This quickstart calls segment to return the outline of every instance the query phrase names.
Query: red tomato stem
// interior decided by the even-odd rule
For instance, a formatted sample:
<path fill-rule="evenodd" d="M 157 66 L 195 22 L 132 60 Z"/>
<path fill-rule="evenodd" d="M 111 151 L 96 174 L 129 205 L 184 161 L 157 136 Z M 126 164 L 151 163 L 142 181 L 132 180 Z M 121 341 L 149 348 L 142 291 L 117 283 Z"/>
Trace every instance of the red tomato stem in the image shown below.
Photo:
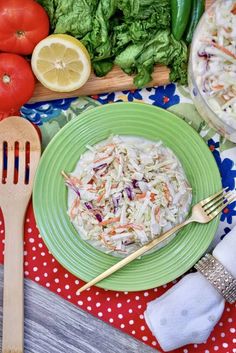
<path fill-rule="evenodd" d="M 9 75 L 5 74 L 4 73 L 2 80 L 4 84 L 9 84 L 11 81 L 11 79 Z"/>
<path fill-rule="evenodd" d="M 19 38 L 25 37 L 25 31 L 21 30 L 17 30 L 16 32 L 16 36 Z"/>

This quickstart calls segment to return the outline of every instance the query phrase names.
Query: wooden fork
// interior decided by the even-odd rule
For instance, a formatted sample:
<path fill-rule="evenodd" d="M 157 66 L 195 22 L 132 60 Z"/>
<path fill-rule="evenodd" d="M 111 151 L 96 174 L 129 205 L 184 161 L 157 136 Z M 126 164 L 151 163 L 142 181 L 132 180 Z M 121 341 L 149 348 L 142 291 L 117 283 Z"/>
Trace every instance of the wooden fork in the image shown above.
<path fill-rule="evenodd" d="M 225 193 L 226 188 L 211 196 L 201 201 L 197 204 L 193 206 L 191 216 L 187 220 L 168 231 L 157 238 L 151 241 L 133 253 L 117 263 L 95 278 L 76 291 L 77 295 L 88 288 L 106 278 L 132 261 L 146 252 L 150 250 L 158 244 L 162 242 L 166 239 L 189 223 L 197 222 L 198 223 L 208 223 L 220 213 L 227 205 L 236 200 L 236 196 L 233 192 L 229 192 Z"/>
<path fill-rule="evenodd" d="M 19 117 L 10 117 L 0 122 L 0 206 L 4 215 L 5 227 L 4 273 L 3 325 L 3 334 L 2 353 L 22 353 L 24 348 L 23 339 L 24 325 L 23 302 L 24 298 L 23 293 L 23 237 L 25 212 L 32 192 L 33 180 L 40 156 L 40 142 L 37 132 L 31 123 L 24 119 Z"/>

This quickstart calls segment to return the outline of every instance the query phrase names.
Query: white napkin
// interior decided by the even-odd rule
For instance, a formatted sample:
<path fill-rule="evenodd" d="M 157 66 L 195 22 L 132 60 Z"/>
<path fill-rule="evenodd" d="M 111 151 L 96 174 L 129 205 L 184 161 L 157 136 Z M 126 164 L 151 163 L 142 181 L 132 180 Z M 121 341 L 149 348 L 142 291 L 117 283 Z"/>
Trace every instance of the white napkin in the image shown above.
<path fill-rule="evenodd" d="M 195 272 L 187 275 L 183 278 L 174 286 L 163 295 L 155 300 L 149 303 L 144 314 L 147 323 L 150 329 L 164 351 L 169 351 L 191 343 L 202 343 L 206 341 L 214 327 L 220 318 L 223 312 L 225 303 L 224 299 L 202 274 Z M 232 231 L 217 245 L 213 252 L 213 254 L 236 279 L 236 226 Z"/>

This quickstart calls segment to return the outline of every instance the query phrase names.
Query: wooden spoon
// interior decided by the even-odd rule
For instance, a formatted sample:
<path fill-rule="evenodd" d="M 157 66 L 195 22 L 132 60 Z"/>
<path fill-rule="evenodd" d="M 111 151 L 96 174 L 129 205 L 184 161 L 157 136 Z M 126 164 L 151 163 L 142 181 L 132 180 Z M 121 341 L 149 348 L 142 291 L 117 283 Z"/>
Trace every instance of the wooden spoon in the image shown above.
<path fill-rule="evenodd" d="M 22 353 L 24 349 L 23 336 L 24 336 L 23 281 L 23 247 L 24 218 L 28 203 L 31 196 L 34 177 L 40 157 L 40 141 L 36 130 L 31 123 L 24 119 L 19 117 L 9 117 L 0 122 L 0 206 L 4 215 L 5 227 L 4 277 L 3 316 L 3 334 L 2 353 Z"/>

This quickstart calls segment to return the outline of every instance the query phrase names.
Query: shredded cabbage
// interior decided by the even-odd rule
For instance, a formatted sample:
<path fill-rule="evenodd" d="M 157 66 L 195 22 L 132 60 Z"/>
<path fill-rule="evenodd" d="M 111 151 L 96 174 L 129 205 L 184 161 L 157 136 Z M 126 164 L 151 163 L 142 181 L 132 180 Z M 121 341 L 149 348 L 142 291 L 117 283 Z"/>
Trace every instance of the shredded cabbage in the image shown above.
<path fill-rule="evenodd" d="M 107 252 L 113 252 L 126 255 L 131 253 L 157 236 L 181 222 L 186 218 L 191 202 L 191 189 L 183 169 L 179 161 L 172 151 L 160 142 L 155 142 L 133 137 L 115 136 L 92 147 L 88 145 L 88 150 L 80 159 L 76 170 L 69 176 L 65 175 L 66 183 L 70 190 L 69 195 L 69 206 L 68 213 L 71 220 L 83 240 L 89 241 L 95 246 Z"/>
<path fill-rule="evenodd" d="M 235 127 L 236 111 L 236 0 L 217 0 L 214 4 L 208 11 L 204 23 L 200 28 L 199 35 L 194 45 L 195 49 L 196 64 L 194 68 L 197 84 L 206 100 L 217 115 L 228 123 L 232 122 Z"/>

